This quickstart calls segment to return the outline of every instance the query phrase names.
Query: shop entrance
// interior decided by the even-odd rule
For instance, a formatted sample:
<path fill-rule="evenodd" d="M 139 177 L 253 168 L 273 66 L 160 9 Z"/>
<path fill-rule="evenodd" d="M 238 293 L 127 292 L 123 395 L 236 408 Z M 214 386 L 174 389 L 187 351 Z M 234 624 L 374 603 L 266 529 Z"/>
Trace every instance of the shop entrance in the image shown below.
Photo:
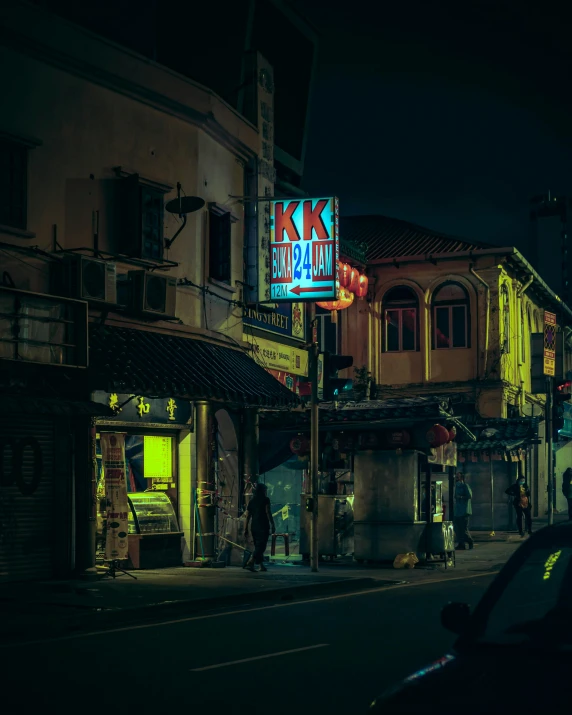
<path fill-rule="evenodd" d="M 159 432 L 136 430 L 117 430 L 124 436 L 125 450 L 125 476 L 129 507 L 128 519 L 129 523 L 128 533 L 129 553 L 127 568 L 144 569 L 178 566 L 182 563 L 181 540 L 182 535 L 177 517 L 179 503 L 177 457 L 178 435 L 172 432 Z M 102 461 L 100 431 L 96 436 L 96 457 L 97 499 L 98 503 L 97 518 L 96 563 L 103 566 L 105 553 L 106 515 L 105 474 Z"/>

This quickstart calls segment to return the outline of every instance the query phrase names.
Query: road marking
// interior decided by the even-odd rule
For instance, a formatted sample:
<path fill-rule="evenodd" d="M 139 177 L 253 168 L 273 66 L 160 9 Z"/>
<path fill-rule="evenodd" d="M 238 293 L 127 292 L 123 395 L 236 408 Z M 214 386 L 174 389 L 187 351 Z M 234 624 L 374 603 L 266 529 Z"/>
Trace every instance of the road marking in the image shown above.
<path fill-rule="evenodd" d="M 206 614 L 165 621 L 155 622 L 82 633 L 78 633 L 50 638 L 24 641 L 15 643 L 0 644 L 0 649 L 11 648 L 33 645 L 40 645 L 50 643 L 105 635 L 115 633 L 161 627 L 165 626 L 242 614 L 303 605 L 356 597 L 418 586 L 428 586 L 439 583 L 450 582 L 496 575 L 500 571 L 491 571 L 470 575 L 400 584 L 393 586 L 385 586 L 354 592 L 285 603 L 280 603 L 252 608 L 245 608 L 211 614 Z"/>
<path fill-rule="evenodd" d="M 275 653 L 252 657 L 213 665 L 196 668 L 192 668 L 190 672 L 200 672 L 235 665 L 275 657 L 287 655 L 329 646 L 329 644 L 320 644 L 311 646 L 287 650 Z"/>

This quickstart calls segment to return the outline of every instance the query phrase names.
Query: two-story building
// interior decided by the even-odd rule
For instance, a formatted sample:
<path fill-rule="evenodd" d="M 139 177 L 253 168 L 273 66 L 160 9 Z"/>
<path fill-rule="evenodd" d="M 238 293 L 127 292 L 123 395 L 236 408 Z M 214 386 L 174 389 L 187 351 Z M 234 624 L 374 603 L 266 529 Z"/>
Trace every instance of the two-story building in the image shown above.
<path fill-rule="evenodd" d="M 2 392 L 0 502 L 0 580 L 48 577 L 93 568 L 100 533 L 101 459 L 99 436 L 105 432 L 125 434 L 128 487 L 133 509 L 130 519 L 142 549 L 135 558 L 156 566 L 214 556 L 221 491 L 225 512 L 237 516 L 244 475 L 251 474 L 257 455 L 256 409 L 297 404 L 296 396 L 253 360 L 242 345 L 247 251 L 257 235 L 244 208 L 250 198 L 256 205 L 259 183 L 252 178 L 270 171 L 260 163 L 262 128 L 206 87 L 119 44 L 30 3 L 13 0 L 0 8 L 0 71 L 3 95 L 0 123 L 0 301 L 0 388 Z M 243 79 L 253 97 L 269 80 L 255 61 Z"/>
<path fill-rule="evenodd" d="M 482 529 L 504 529 L 513 523 L 513 513 L 504 491 L 520 472 L 527 475 L 532 487 L 534 515 L 544 515 L 547 507 L 547 457 L 544 435 L 544 396 L 531 393 L 531 333 L 543 332 L 543 314 L 546 309 L 557 314 L 558 329 L 568 334 L 572 321 L 572 311 L 560 300 L 515 247 L 499 247 L 463 240 L 401 221 L 379 216 L 359 216 L 341 218 L 341 235 L 347 240 L 366 244 L 371 291 L 367 302 L 355 304 L 342 313 L 343 353 L 354 355 L 354 365 L 366 365 L 375 383 L 377 399 L 444 396 L 453 403 L 455 412 L 474 433 L 477 441 L 468 443 L 463 432 L 457 436 L 458 462 L 473 487 L 473 526 Z"/>

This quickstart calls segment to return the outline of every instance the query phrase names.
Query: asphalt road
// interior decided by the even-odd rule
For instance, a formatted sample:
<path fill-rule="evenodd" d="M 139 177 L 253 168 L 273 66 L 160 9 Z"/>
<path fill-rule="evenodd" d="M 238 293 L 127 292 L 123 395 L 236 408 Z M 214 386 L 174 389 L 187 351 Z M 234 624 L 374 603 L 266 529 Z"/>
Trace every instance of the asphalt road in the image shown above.
<path fill-rule="evenodd" d="M 113 715 L 246 714 L 283 715 L 366 713 L 369 702 L 388 686 L 446 652 L 455 638 L 440 627 L 439 612 L 445 601 L 458 600 L 475 604 L 491 581 L 492 576 L 473 576 L 453 581 L 384 588 L 377 591 L 261 607 L 257 605 L 198 615 L 191 620 L 130 627 L 121 630 L 0 648 L 3 680 L 3 713 L 7 714 L 47 710 L 62 713 L 97 713 Z"/>

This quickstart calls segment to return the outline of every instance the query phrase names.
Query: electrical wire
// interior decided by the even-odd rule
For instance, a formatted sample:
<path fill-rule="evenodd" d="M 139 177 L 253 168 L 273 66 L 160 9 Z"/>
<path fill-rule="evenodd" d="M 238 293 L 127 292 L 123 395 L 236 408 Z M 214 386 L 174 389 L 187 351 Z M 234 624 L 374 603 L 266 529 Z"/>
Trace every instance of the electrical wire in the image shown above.
<path fill-rule="evenodd" d="M 49 270 L 44 269 L 34 265 L 34 264 L 21 258 L 20 257 L 9 252 L 3 249 L 0 249 L 0 252 L 12 259 L 14 259 L 26 266 L 34 269 L 41 273 L 48 274 Z"/>

